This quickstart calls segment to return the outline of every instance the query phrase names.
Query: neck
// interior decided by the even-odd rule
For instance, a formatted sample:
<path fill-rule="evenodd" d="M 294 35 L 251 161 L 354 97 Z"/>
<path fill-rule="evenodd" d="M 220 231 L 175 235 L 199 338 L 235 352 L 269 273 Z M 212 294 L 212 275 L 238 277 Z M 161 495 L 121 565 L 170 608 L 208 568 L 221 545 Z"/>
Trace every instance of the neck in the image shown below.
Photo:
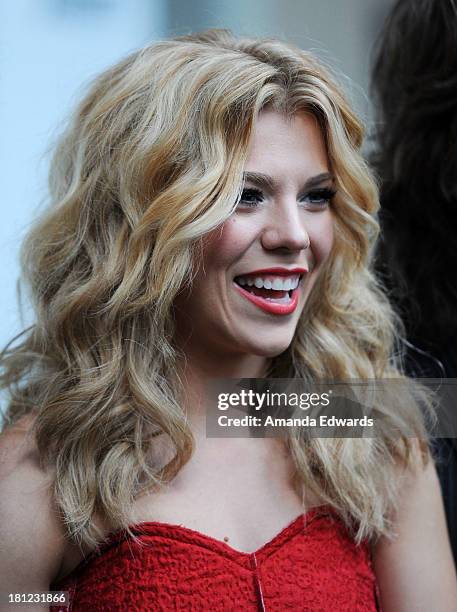
<path fill-rule="evenodd" d="M 216 378 L 236 379 L 241 378 L 262 378 L 266 376 L 270 359 L 257 355 L 229 354 L 217 355 L 199 348 L 187 345 L 183 351 L 183 356 L 178 365 L 178 372 L 185 389 L 184 406 L 189 420 L 194 426 L 203 427 L 210 396 L 210 380 Z"/>

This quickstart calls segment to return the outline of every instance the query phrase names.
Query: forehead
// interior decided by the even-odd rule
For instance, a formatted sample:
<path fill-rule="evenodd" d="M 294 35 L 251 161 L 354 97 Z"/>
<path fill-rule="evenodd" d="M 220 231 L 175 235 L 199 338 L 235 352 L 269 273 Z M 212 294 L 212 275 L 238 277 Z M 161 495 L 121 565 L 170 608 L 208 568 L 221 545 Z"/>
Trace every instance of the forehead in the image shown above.
<path fill-rule="evenodd" d="M 309 113 L 298 113 L 290 117 L 273 110 L 265 109 L 259 113 L 249 144 L 248 155 L 245 171 L 257 171 L 261 169 L 265 172 L 299 172 L 303 179 L 303 174 L 312 175 L 330 171 L 326 148 L 321 128 L 315 116 Z"/>

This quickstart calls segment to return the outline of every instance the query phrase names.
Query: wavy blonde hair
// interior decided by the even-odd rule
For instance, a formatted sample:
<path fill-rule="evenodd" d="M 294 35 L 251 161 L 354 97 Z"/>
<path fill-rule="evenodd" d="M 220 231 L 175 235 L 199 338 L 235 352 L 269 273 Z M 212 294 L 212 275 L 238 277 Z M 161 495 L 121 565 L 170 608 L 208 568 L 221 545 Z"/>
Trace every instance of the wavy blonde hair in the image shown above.
<path fill-rule="evenodd" d="M 313 113 L 321 126 L 338 189 L 333 208 L 335 235 L 334 249 L 310 295 L 291 346 L 271 362 L 270 377 L 301 377 L 310 380 L 403 377 L 394 359 L 400 326 L 371 270 L 372 251 L 377 234 L 378 190 L 359 152 L 363 129 L 327 70 L 310 54 L 275 40 L 239 39 L 223 29 L 210 31 L 155 43 L 135 52 L 96 78 L 72 117 L 55 150 L 50 173 L 51 205 L 30 230 L 22 248 L 23 275 L 30 289 L 37 320 L 15 346 L 9 345 L 2 354 L 2 385 L 11 391 L 5 423 L 14 423 L 25 413 L 35 414 L 34 433 L 42 464 L 54 469 L 54 496 L 71 540 L 94 546 L 104 538 L 93 519 L 96 512 L 114 529 L 128 528 L 131 505 L 139 495 L 171 480 L 191 457 L 195 442 L 180 402 L 184 392 L 176 368 L 179 352 L 174 339 L 173 303 L 179 291 L 192 285 L 204 236 L 227 220 L 239 199 L 249 140 L 259 112 L 266 106 L 290 115 L 299 112 Z M 311 489 L 339 512 L 358 540 L 390 533 L 389 513 L 396 501 L 395 469 L 399 461 L 407 467 L 411 462 L 413 441 L 405 432 L 397 439 L 310 439 L 291 436 L 286 440 L 296 469 L 296 486 L 304 493 Z M 402 432 L 411 431 L 422 441 L 427 437 L 415 398 L 401 409 L 377 406 Z M 164 468 L 149 460 L 157 435 L 169 436 L 175 456 Z M 420 446 L 424 463 L 429 459 L 425 441 Z"/>

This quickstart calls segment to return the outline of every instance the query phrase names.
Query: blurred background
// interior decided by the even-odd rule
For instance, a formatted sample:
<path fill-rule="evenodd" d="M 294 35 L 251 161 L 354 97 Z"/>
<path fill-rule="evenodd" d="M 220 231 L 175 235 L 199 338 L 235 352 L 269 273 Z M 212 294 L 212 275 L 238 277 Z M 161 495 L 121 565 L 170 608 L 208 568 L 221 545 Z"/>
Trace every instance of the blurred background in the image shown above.
<path fill-rule="evenodd" d="M 368 91 L 371 56 L 375 39 L 394 0 L 232 0 L 7 0 L 0 3 L 0 118 L 1 126 L 0 155 L 2 221 L 0 225 L 0 279 L 1 283 L 0 332 L 1 347 L 33 320 L 27 309 L 21 314 L 18 309 L 16 283 L 19 274 L 18 253 L 21 240 L 37 210 L 46 204 L 47 161 L 46 152 L 58 134 L 63 120 L 82 93 L 85 84 L 101 70 L 148 41 L 212 27 L 230 28 L 234 33 L 250 36 L 275 36 L 314 52 L 332 66 L 350 99 L 371 133 L 374 121 Z"/>

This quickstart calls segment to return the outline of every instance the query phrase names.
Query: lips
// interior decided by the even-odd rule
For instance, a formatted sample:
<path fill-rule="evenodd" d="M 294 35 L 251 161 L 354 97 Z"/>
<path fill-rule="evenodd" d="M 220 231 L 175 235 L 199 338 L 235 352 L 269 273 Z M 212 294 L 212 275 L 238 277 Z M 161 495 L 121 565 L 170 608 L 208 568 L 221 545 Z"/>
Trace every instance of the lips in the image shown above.
<path fill-rule="evenodd" d="M 253 271 L 242 275 L 236 276 L 234 280 L 234 287 L 242 297 L 246 299 L 265 312 L 270 314 L 281 315 L 291 314 L 297 307 L 301 290 L 300 283 L 303 276 L 307 271 L 305 268 L 294 268 L 290 269 L 277 267 Z"/>
<path fill-rule="evenodd" d="M 232 283 L 240 295 L 265 312 L 276 315 L 288 315 L 295 311 L 298 304 L 301 289 L 300 285 L 295 289 L 291 291 L 291 295 L 287 300 L 283 302 L 251 293 L 239 285 L 235 282 Z M 279 298 L 282 300 L 285 298 Z"/>

